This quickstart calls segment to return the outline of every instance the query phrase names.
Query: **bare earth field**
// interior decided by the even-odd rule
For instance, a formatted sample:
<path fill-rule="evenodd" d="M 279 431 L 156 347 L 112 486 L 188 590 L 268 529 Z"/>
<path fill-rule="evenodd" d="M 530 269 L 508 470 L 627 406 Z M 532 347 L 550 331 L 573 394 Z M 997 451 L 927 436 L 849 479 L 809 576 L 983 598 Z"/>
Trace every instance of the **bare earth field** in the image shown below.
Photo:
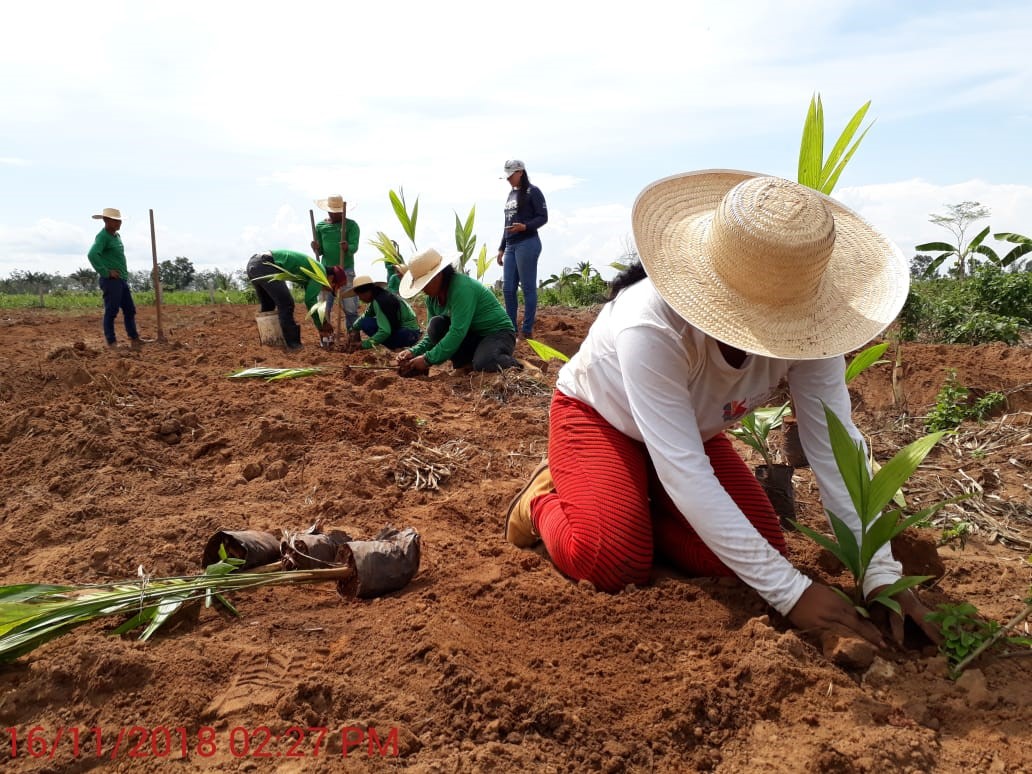
<path fill-rule="evenodd" d="M 155 576 L 198 573 L 203 545 L 218 528 L 303 529 L 319 518 L 364 537 L 386 525 L 417 528 L 424 544 L 421 571 L 404 591 L 371 601 L 343 600 L 330 584 L 263 589 L 234 594 L 239 619 L 208 609 L 183 618 L 145 643 L 108 634 L 120 619 L 83 626 L 0 669 L 0 756 L 4 771 L 409 771 L 1032 772 L 1032 657 L 985 660 L 960 685 L 946 678 L 945 661 L 926 646 L 883 652 L 870 671 L 840 668 L 739 581 L 687 578 L 658 567 L 653 584 L 609 596 L 561 577 L 541 553 L 516 550 L 501 538 L 505 506 L 546 451 L 547 411 L 556 363 L 541 378 L 478 376 L 435 368 L 429 378 L 402 379 L 369 356 L 319 351 L 311 327 L 303 328 L 305 350 L 293 356 L 259 345 L 252 307 L 166 308 L 166 343 L 109 352 L 102 339 L 99 312 L 12 311 L 0 313 L 0 582 L 100 583 L 136 577 L 138 567 Z M 1008 393 L 1007 413 L 948 439 L 935 449 L 906 491 L 913 505 L 977 489 L 981 496 L 949 509 L 978 527 L 965 548 L 938 548 L 946 574 L 922 595 L 931 604 L 967 600 L 998 621 L 1018 613 L 1032 581 L 1032 489 L 1032 350 L 1026 347 L 904 346 L 906 420 L 893 404 L 889 366 L 873 367 L 852 384 L 857 422 L 883 461 L 915 436 L 950 367 L 965 386 Z M 587 310 L 542 309 L 536 338 L 572 355 L 595 315 Z M 846 576 L 813 545 L 792 532 L 793 560 L 813 577 L 846 584 Z M 229 380 L 229 372 L 253 366 L 322 365 L 324 374 L 290 381 Z M 809 470 L 799 469 L 794 480 L 799 518 L 812 526 L 823 522 Z M 440 452 L 447 471 L 437 490 L 412 489 L 411 473 Z M 36 726 L 52 759 L 33 757 L 25 739 Z M 144 338 L 155 336 L 154 309 L 139 315 Z M 934 547 L 939 530 L 921 530 L 917 546 Z M 299 744 L 287 735 L 292 725 L 306 730 Z M 72 728 L 80 734 L 79 755 L 73 754 Z"/>

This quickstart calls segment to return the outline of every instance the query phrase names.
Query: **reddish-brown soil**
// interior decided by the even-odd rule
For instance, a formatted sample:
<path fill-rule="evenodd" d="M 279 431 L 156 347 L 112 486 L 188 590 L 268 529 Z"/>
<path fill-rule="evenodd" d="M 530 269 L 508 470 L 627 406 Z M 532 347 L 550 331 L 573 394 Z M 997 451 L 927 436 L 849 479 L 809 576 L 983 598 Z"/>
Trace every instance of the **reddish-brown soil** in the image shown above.
<path fill-rule="evenodd" d="M 502 540 L 503 509 L 547 449 L 547 409 L 555 365 L 540 380 L 482 377 L 436 368 L 429 378 L 401 379 L 392 371 L 347 366 L 377 365 L 358 354 L 328 353 L 311 347 L 292 356 L 259 345 L 252 307 L 166 308 L 166 343 L 112 352 L 102 345 L 99 313 L 4 312 L 0 320 L 0 537 L 3 582 L 99 583 L 136 577 L 138 567 L 155 576 L 196 573 L 205 540 L 219 528 L 301 528 L 322 517 L 356 535 L 370 535 L 386 524 L 415 527 L 424 539 L 421 571 L 404 591 L 373 601 L 345 601 L 328 585 L 242 591 L 234 596 L 240 619 L 201 609 L 145 643 L 109 635 L 115 620 L 85 625 L 0 669 L 0 757 L 5 771 L 339 771 L 372 771 L 751 771 L 886 772 L 1032 771 L 1032 658 L 986 659 L 959 684 L 947 679 L 944 660 L 925 649 L 885 651 L 870 671 L 838 667 L 738 581 L 688 578 L 660 569 L 651 585 L 609 596 L 561 577 L 541 552 L 517 550 Z M 1018 613 L 1032 581 L 1029 471 L 1032 465 L 1032 357 L 1028 348 L 911 345 L 903 348 L 905 411 L 893 405 L 889 366 L 875 366 L 852 384 L 858 422 L 882 460 L 914 437 L 949 368 L 969 387 L 1008 392 L 1007 414 L 946 441 L 933 452 L 906 492 L 913 503 L 979 488 L 982 499 L 950 507 L 979 529 L 963 549 L 939 548 L 946 575 L 922 595 L 931 604 L 968 600 L 1000 622 Z M 415 443 L 453 452 L 453 471 L 435 492 L 398 486 Z M 573 353 L 594 316 L 591 311 L 542 309 L 536 337 L 566 353 Z M 229 380 L 229 372 L 254 365 L 321 365 L 323 375 L 277 383 Z M 812 544 L 793 532 L 788 538 L 798 566 L 827 582 L 847 581 Z M 340 741 L 347 726 L 398 740 L 397 757 Z M 795 478 L 799 516 L 814 526 L 822 518 L 808 469 Z M 161 739 L 128 756 L 141 732 L 129 733 L 114 752 L 119 729 L 176 729 L 168 760 Z M 51 760 L 33 758 L 25 739 L 35 726 L 49 749 L 59 728 L 66 729 Z M 290 726 L 330 729 L 317 756 L 313 731 L 288 757 Z M 146 338 L 155 336 L 154 309 L 143 309 L 140 322 Z M 78 758 L 72 757 L 72 728 L 82 739 Z M 12 734 L 18 737 L 17 759 L 7 761 Z M 102 758 L 96 755 L 94 727 L 102 731 Z M 920 532 L 927 547 L 940 531 Z"/>

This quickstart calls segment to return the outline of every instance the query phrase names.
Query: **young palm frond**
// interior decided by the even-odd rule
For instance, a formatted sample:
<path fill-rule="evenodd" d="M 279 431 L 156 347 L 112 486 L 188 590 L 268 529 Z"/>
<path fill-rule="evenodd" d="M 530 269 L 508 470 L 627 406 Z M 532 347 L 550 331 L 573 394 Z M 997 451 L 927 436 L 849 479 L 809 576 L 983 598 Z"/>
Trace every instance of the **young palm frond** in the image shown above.
<path fill-rule="evenodd" d="M 258 573 L 234 573 L 242 560 L 226 558 L 223 549 L 222 560 L 207 567 L 203 575 L 182 577 L 150 578 L 141 571 L 139 580 L 112 584 L 69 586 L 42 584 L 24 584 L 0 586 L 0 663 L 13 660 L 33 650 L 42 644 L 87 623 L 112 615 L 130 615 L 130 619 L 113 631 L 122 634 L 140 626 L 146 626 L 139 639 L 146 640 L 183 605 L 194 600 L 205 599 L 209 607 L 213 598 L 235 613 L 235 609 L 221 596 L 228 592 L 274 585 L 348 580 L 354 573 L 353 565 L 316 570 Z"/>

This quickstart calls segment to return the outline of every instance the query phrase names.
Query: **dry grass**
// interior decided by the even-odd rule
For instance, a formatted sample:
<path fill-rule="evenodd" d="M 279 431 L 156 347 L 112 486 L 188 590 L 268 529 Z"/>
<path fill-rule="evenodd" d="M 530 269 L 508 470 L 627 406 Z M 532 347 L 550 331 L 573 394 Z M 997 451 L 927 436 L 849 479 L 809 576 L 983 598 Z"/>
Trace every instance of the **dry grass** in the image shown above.
<path fill-rule="evenodd" d="M 468 458 L 470 443 L 458 440 L 451 440 L 438 447 L 432 447 L 425 444 L 420 440 L 415 440 L 400 454 L 395 462 L 393 475 L 396 483 L 402 488 L 436 490 L 459 469 L 461 465 Z"/>

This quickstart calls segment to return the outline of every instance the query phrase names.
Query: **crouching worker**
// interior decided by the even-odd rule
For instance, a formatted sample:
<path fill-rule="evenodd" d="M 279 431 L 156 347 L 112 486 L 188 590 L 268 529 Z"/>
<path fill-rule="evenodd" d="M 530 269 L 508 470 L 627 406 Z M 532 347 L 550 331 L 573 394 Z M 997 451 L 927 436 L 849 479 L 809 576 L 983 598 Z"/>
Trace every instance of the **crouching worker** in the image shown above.
<path fill-rule="evenodd" d="M 412 258 L 407 265 L 399 289 L 401 297 L 412 298 L 421 291 L 425 294 L 428 313 L 427 334 L 414 346 L 398 354 L 399 373 L 404 376 L 426 374 L 431 366 L 450 360 L 455 368 L 470 366 L 477 371 L 495 371 L 523 367 L 513 358 L 516 342 L 515 328 L 500 302 L 484 284 L 460 272 L 435 250 L 430 249 Z"/>
<path fill-rule="evenodd" d="M 357 296 L 367 307 L 364 315 L 359 318 L 351 328 L 352 333 L 356 335 L 363 333 L 368 337 L 359 345 L 364 349 L 369 349 L 379 344 L 393 350 L 405 347 L 411 347 L 420 340 L 421 330 L 414 312 L 407 302 L 388 290 L 386 282 L 375 282 L 367 274 L 356 277 L 352 287 L 340 293 L 340 297 L 344 299 Z"/>
<path fill-rule="evenodd" d="M 858 445 L 863 439 L 851 419 L 843 354 L 861 347 L 889 326 L 908 296 L 908 266 L 900 250 L 856 214 L 827 196 L 787 180 L 726 169 L 681 174 L 652 184 L 639 195 L 632 210 L 632 223 L 640 260 L 614 280 L 611 298 L 598 314 L 577 354 L 560 370 L 550 410 L 548 457 L 508 506 L 505 537 L 520 548 L 542 541 L 558 570 L 610 593 L 649 582 L 656 553 L 690 576 L 738 576 L 798 628 L 819 634 L 846 629 L 882 645 L 880 632 L 830 587 L 810 580 L 792 565 L 779 521 L 762 488 L 724 432 L 754 407 L 765 406 L 783 378 L 788 381 L 803 444 L 826 509 L 843 519 L 859 542 L 861 525 L 833 456 L 824 408 L 834 411 Z M 862 591 L 869 598 L 900 578 L 901 567 L 887 546 L 875 553 Z M 916 595 L 907 589 L 894 596 L 904 614 L 935 640 L 937 635 Z M 904 619 L 895 614 L 892 632 L 902 635 Z"/>
<path fill-rule="evenodd" d="M 300 327 L 294 320 L 294 300 L 286 281 L 274 278 L 276 274 L 285 271 L 302 279 L 306 310 L 318 302 L 322 285 L 312 280 L 307 280 L 300 268 L 310 268 L 310 258 L 306 254 L 288 250 L 272 250 L 252 255 L 247 265 L 247 276 L 254 287 L 259 300 L 261 312 L 277 311 L 286 348 L 291 351 L 301 349 Z M 345 270 L 338 265 L 327 270 L 327 276 L 334 291 L 344 286 L 347 280 Z M 317 328 L 325 332 L 329 322 L 311 317 Z"/>

